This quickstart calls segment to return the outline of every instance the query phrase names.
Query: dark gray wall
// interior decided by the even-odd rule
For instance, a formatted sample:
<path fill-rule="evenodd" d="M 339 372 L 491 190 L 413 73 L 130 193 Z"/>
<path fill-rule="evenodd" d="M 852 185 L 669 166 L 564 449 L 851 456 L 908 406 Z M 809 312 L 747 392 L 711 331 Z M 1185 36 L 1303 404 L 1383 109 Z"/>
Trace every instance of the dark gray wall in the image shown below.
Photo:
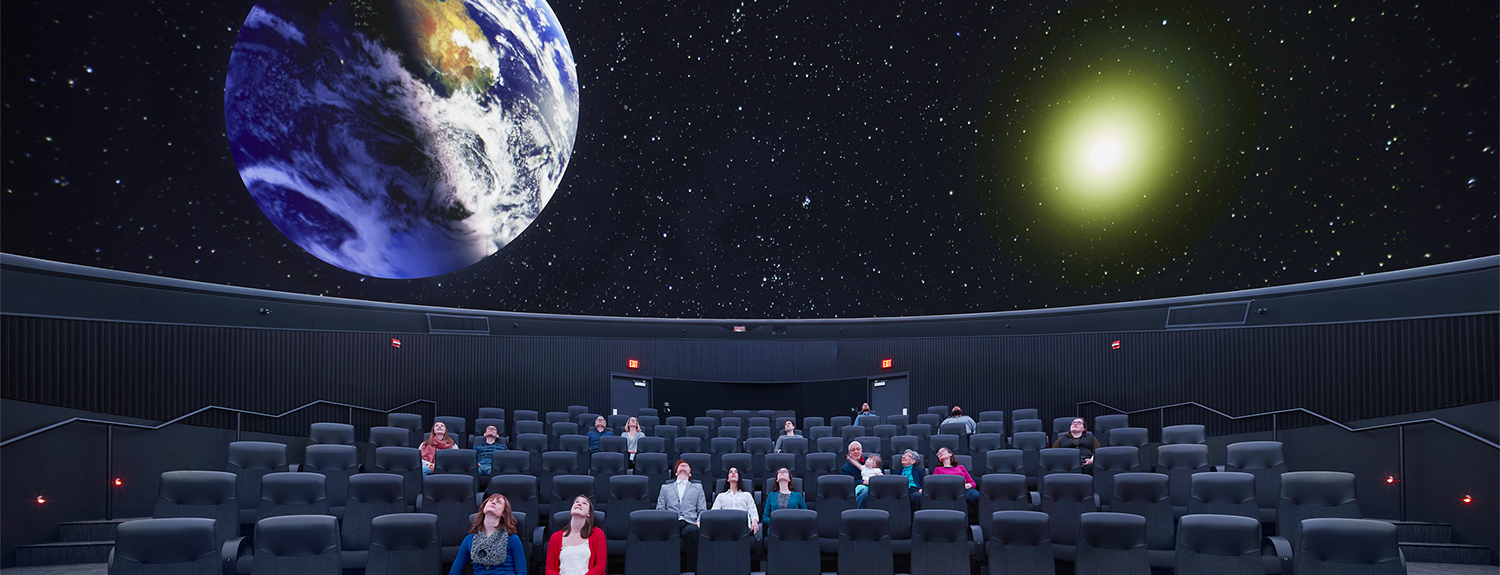
<path fill-rule="evenodd" d="M 1106 408 L 1076 405 L 1088 399 L 1127 410 L 1194 401 L 1237 415 L 1302 406 L 1343 422 L 1484 404 L 1500 400 L 1500 272 L 1500 257 L 1389 274 L 1246 292 L 1076 308 L 929 318 L 764 321 L 598 318 L 481 312 L 347 301 L 192 283 L 0 255 L 0 375 L 7 407 L 4 438 L 62 419 L 62 412 L 10 407 L 32 405 L 162 421 L 210 404 L 276 415 L 319 398 L 385 410 L 422 398 L 438 403 L 421 413 L 472 417 L 479 406 L 558 410 L 575 403 L 606 410 L 610 372 L 624 372 L 627 357 L 641 360 L 640 376 L 724 382 L 821 381 L 879 376 L 884 357 L 910 376 L 912 406 L 961 404 L 969 411 L 1036 407 L 1047 417 L 1107 413 Z M 99 517 L 89 483 L 104 480 L 104 468 L 81 453 L 102 441 L 98 429 L 75 427 L 4 449 L 5 549 L 26 539 L 13 530 Z M 1247 325 L 1206 329 L 1165 329 L 1170 306 L 1240 300 L 1254 300 Z M 376 415 L 321 407 L 274 421 L 248 417 L 242 426 L 250 432 L 298 436 L 314 421 L 353 421 L 361 431 L 384 420 Z M 222 449 L 224 433 L 156 434 L 122 451 L 170 466 L 175 450 Z M 1267 418 L 1227 422 L 1188 407 L 1134 417 L 1134 424 L 1156 429 L 1162 424 L 1201 422 L 1221 436 L 1269 430 Z M 489 335 L 426 334 L 428 312 L 481 315 L 489 319 Z M 1349 441 L 1311 441 L 1314 448 L 1331 453 L 1352 446 L 1372 462 L 1390 451 L 1372 436 Z M 43 510 L 25 507 L 37 485 L 30 473 L 78 478 L 45 482 L 63 493 Z M 1424 451 L 1438 478 L 1473 473 L 1434 448 Z M 187 422 L 205 428 L 234 429 L 234 417 L 208 414 Z M 1474 431 L 1492 439 L 1497 435 L 1495 419 L 1476 418 Z M 1281 417 L 1280 428 L 1306 428 L 1315 420 Z M 1432 443 L 1459 445 L 1439 431 Z M 1476 456 L 1495 462 L 1496 452 L 1487 448 Z M 222 468 L 222 454 L 207 467 Z M 1424 512 L 1446 509 L 1423 503 Z"/>

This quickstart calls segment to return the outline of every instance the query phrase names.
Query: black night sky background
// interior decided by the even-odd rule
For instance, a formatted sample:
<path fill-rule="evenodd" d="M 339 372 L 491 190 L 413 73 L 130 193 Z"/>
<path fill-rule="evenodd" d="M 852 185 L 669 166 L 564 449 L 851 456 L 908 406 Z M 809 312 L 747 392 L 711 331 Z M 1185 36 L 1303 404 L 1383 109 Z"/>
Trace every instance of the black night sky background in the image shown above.
<path fill-rule="evenodd" d="M 369 300 L 496 310 L 618 316 L 769 318 L 903 316 L 1029 309 L 1188 295 L 1349 277 L 1500 253 L 1500 123 L 1500 20 L 1493 2 L 1044 2 L 968 3 L 567 0 L 552 2 L 577 59 L 581 108 L 576 147 L 561 185 L 537 221 L 501 252 L 457 272 L 419 280 L 370 279 L 326 264 L 286 239 L 252 201 L 236 170 L 225 135 L 224 88 L 229 55 L 252 2 L 10 0 L 3 5 L 0 248 L 4 253 L 206 282 Z M 1140 192 L 1102 207 L 1058 194 L 1043 162 L 1057 142 L 1046 119 L 1113 85 L 1145 86 L 1130 96 L 1159 116 L 1176 149 L 1155 161 Z"/>

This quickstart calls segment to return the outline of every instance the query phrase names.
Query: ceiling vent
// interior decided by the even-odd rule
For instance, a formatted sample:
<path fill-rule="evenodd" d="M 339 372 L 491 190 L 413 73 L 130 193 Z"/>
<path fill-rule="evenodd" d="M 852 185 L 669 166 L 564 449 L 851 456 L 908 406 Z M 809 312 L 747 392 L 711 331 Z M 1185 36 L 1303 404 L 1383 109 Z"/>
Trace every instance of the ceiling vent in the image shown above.
<path fill-rule="evenodd" d="M 1180 328 L 1214 326 L 1245 325 L 1251 301 L 1232 302 L 1189 306 L 1169 307 L 1165 328 Z"/>
<path fill-rule="evenodd" d="M 451 333 L 489 335 L 490 331 L 488 318 L 483 316 L 462 316 L 435 314 L 427 314 L 430 333 Z"/>

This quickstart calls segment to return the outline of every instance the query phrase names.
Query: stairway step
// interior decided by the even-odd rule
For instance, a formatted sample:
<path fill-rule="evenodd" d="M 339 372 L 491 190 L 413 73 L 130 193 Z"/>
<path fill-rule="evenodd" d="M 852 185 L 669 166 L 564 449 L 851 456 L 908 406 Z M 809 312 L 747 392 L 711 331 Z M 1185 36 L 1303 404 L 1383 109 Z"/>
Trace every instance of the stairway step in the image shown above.
<path fill-rule="evenodd" d="M 1398 541 L 1418 543 L 1452 543 L 1453 528 L 1450 524 L 1408 521 L 1381 520 L 1395 525 L 1397 527 Z"/>
<path fill-rule="evenodd" d="M 1493 553 L 1489 547 L 1448 543 L 1418 543 L 1400 542 L 1400 548 L 1407 561 L 1412 562 L 1458 564 L 1481 565 L 1494 565 Z"/>
<path fill-rule="evenodd" d="M 59 524 L 59 541 L 66 542 L 114 541 L 118 525 L 125 522 L 143 518 L 121 518 L 123 519 L 79 521 L 66 522 Z"/>
<path fill-rule="evenodd" d="M 33 566 L 107 562 L 115 541 L 104 541 L 64 542 L 16 546 L 16 558 L 17 566 Z"/>

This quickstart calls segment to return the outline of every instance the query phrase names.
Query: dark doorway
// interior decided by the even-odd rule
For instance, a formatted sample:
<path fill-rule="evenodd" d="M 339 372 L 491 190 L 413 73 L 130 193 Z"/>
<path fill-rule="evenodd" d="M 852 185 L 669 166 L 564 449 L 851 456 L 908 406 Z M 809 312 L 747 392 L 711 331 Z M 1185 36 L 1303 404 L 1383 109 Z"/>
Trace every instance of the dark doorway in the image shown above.
<path fill-rule="evenodd" d="M 846 379 L 794 382 L 721 382 L 656 378 L 652 380 L 654 405 L 660 410 L 663 418 L 672 414 L 691 418 L 703 415 L 708 409 L 788 410 L 795 411 L 797 417 L 816 416 L 829 417 L 842 415 L 849 416 L 867 399 L 869 378 L 861 377 Z"/>
<path fill-rule="evenodd" d="M 890 376 L 869 379 L 870 385 L 870 400 L 872 411 L 883 418 L 893 415 L 909 414 L 909 378 L 904 374 L 894 374 Z"/>
<path fill-rule="evenodd" d="M 638 414 L 640 409 L 651 406 L 651 379 L 621 374 L 612 374 L 610 385 L 610 404 L 611 414 L 616 413 L 634 416 Z"/>

